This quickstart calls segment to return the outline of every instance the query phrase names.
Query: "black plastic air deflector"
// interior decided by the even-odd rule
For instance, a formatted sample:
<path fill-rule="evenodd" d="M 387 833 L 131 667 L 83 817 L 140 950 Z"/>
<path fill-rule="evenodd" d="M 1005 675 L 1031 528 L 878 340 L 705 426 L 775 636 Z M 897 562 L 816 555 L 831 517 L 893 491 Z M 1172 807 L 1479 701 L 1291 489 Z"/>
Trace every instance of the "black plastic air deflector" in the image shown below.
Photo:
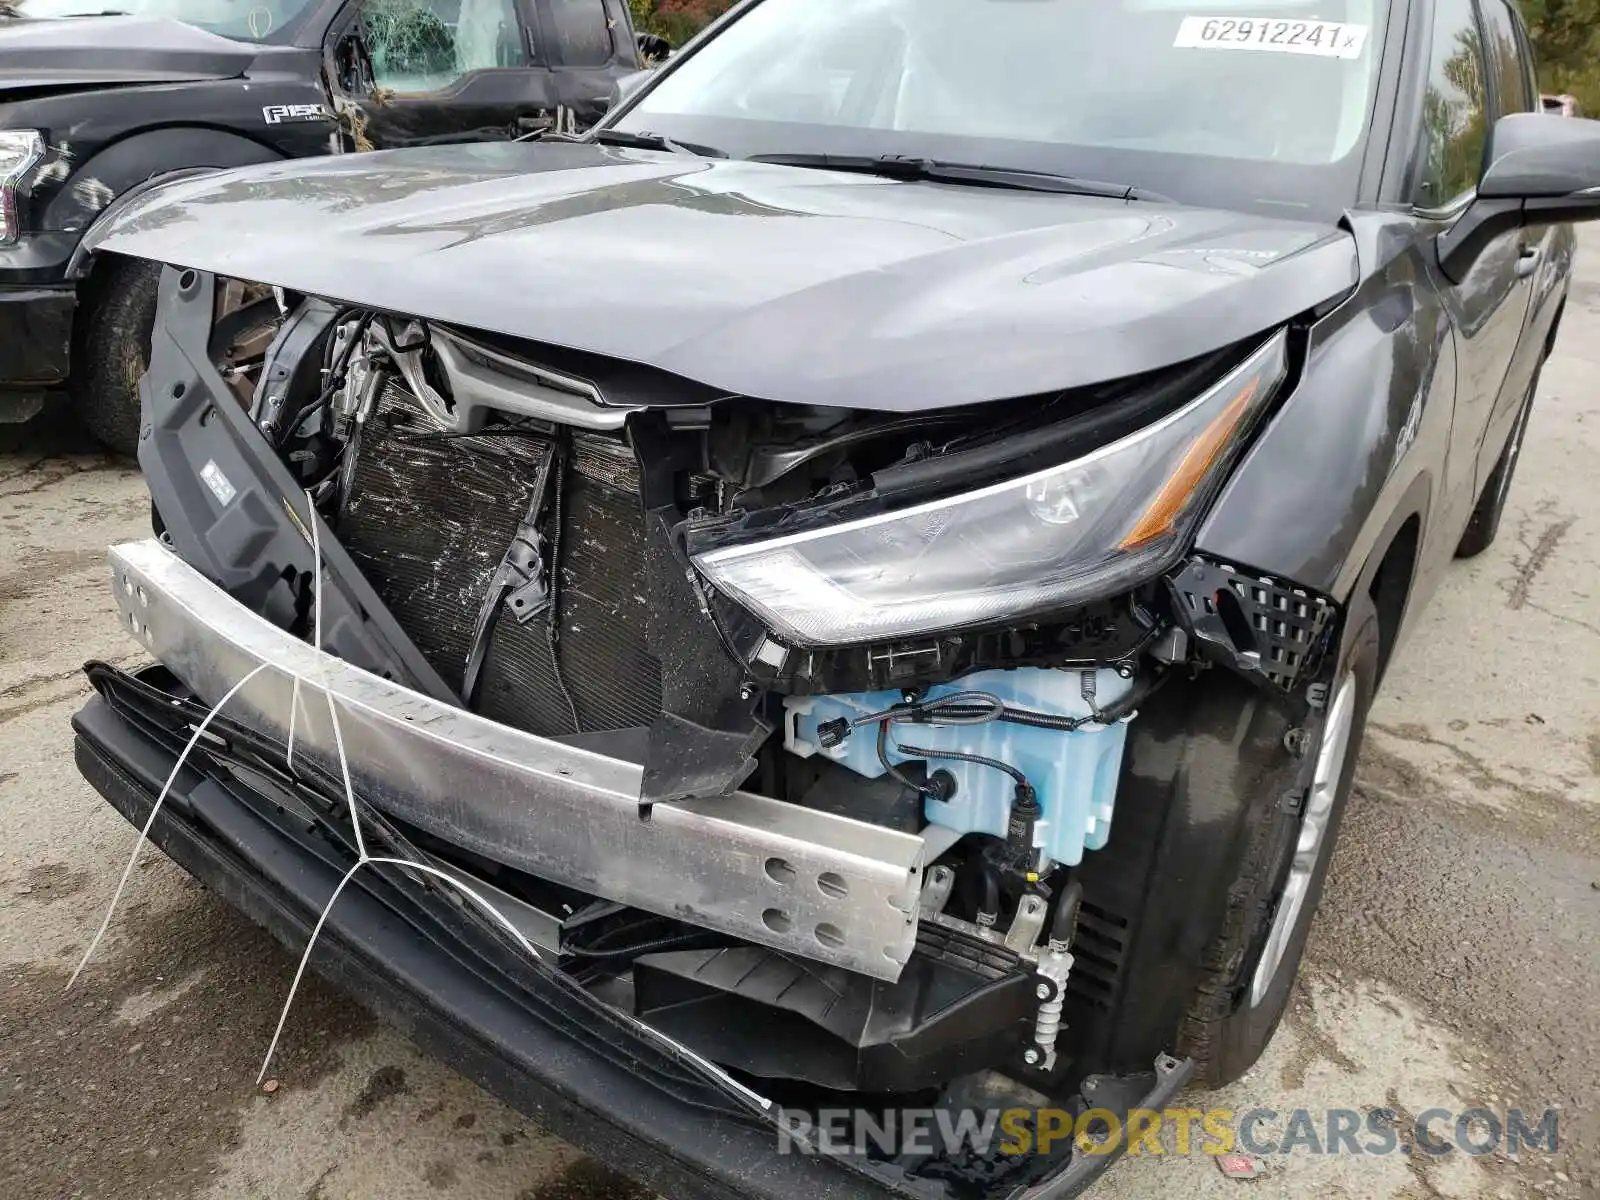
<path fill-rule="evenodd" d="M 320 521 L 296 481 L 258 430 L 208 357 L 213 315 L 214 276 L 169 266 L 162 274 L 149 370 L 140 383 L 142 422 L 138 458 L 171 548 L 184 560 L 248 608 L 287 630 L 304 624 L 313 567 L 311 521 Z M 404 633 L 324 524 L 319 535 L 326 570 L 323 593 L 323 648 L 350 663 L 453 704 L 460 701 Z M 298 331 L 287 327 L 267 355 L 269 373 L 282 340 Z"/>
<path fill-rule="evenodd" d="M 713 1061 L 732 1063 L 761 1078 L 800 1080 L 841 1091 L 908 1092 L 940 1087 L 958 1076 L 1019 1055 L 1037 1005 L 1032 968 L 1001 946 L 949 947 L 944 942 L 959 935 L 936 929 L 940 945 L 919 945 L 898 981 L 890 983 L 751 945 L 640 956 L 634 964 L 636 1014 Z"/>

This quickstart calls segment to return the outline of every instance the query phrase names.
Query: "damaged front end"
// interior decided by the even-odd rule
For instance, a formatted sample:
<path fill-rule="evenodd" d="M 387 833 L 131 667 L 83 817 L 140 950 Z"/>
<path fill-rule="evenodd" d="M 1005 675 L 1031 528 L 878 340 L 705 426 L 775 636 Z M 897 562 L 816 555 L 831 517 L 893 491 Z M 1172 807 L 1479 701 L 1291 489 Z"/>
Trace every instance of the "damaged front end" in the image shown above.
<path fill-rule="evenodd" d="M 1128 922 L 1084 871 L 1118 834 L 1130 771 L 1124 743 L 1157 690 L 1214 660 L 1244 671 L 1288 713 L 1312 704 L 1334 612 L 1326 600 L 1193 554 L 1193 526 L 1295 367 L 1285 331 L 1111 385 L 917 414 L 819 408 L 732 396 L 638 364 L 274 292 L 278 335 L 262 361 L 218 372 L 214 276 L 169 267 L 148 376 L 140 458 L 156 505 L 159 539 L 112 551 L 123 618 L 163 665 L 141 682 L 101 669 L 101 694 L 149 722 L 216 700 L 261 663 L 199 755 L 270 790 L 290 822 L 349 851 L 327 791 L 345 752 L 359 799 L 399 843 L 490 891 L 573 1001 L 666 1041 L 730 1094 L 790 1111 L 917 1104 L 1094 1108 L 1120 1085 L 1126 1105 L 1173 1092 L 1187 1071 L 1171 1058 L 1117 1086 L 1126 1065 L 1094 1040 L 1121 977 Z M 941 1153 L 854 1162 L 875 1185 L 912 1194 L 1004 1194 L 1031 1186 L 1066 1195 L 1099 1169 L 1063 1144 L 1055 1153 L 976 1162 Z"/>

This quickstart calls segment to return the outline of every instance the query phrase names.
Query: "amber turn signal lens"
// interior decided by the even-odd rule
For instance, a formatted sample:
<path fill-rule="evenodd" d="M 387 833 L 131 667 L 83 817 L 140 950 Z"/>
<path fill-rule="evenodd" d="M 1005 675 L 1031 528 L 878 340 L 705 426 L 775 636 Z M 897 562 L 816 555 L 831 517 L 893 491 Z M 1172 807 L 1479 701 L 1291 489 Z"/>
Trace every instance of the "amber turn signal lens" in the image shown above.
<path fill-rule="evenodd" d="M 1122 551 L 1133 550 L 1172 530 L 1177 518 L 1195 490 L 1205 478 L 1248 410 L 1259 386 L 1259 379 L 1251 379 L 1195 440 L 1161 490 L 1120 544 Z"/>

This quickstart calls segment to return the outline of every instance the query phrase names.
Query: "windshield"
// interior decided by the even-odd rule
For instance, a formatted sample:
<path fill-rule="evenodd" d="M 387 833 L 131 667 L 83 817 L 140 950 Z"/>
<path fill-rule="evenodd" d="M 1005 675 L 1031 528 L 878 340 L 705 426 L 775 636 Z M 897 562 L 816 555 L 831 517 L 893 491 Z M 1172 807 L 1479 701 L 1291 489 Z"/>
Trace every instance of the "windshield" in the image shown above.
<path fill-rule="evenodd" d="M 1371 111 L 1387 4 L 1367 0 L 764 0 L 673 66 L 613 124 L 716 146 L 738 157 L 776 153 L 905 154 L 1060 173 L 1140 186 L 1184 201 L 1297 215 L 1338 211 L 1352 202 Z"/>
<path fill-rule="evenodd" d="M 281 40 L 281 36 L 311 6 L 312 0 L 13 0 L 15 9 L 23 16 L 36 18 L 87 17 L 109 13 L 174 19 L 229 38 L 261 42 Z"/>

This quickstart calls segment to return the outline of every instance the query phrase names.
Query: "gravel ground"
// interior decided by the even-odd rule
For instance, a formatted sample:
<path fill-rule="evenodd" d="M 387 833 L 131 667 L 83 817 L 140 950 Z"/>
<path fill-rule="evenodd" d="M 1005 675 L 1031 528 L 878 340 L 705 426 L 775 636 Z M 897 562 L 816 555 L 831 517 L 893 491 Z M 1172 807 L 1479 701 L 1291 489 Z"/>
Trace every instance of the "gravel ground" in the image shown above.
<path fill-rule="evenodd" d="M 1600 237 L 1588 235 L 1559 349 L 1547 368 L 1501 542 L 1476 562 L 1456 565 L 1399 657 L 1379 706 L 1294 1008 L 1260 1066 L 1221 1096 L 1187 1102 L 1236 1110 L 1392 1106 L 1405 1124 L 1427 1108 L 1560 1109 L 1561 1146 L 1555 1154 L 1268 1157 L 1251 1185 L 1225 1179 L 1206 1156 L 1142 1155 L 1118 1164 L 1097 1197 L 1215 1196 L 1247 1187 L 1258 1197 L 1600 1197 L 1600 626 Z M 140 655 L 115 622 L 102 564 L 107 543 L 148 534 L 148 501 L 136 472 L 49 423 L 0 429 L 0 949 L 0 1195 L 19 1200 L 67 1197 L 552 1200 L 579 1197 L 631 1200 L 648 1194 L 550 1137 L 325 987 L 305 987 L 274 1072 L 282 1084 L 269 1096 L 252 1084 L 294 964 L 279 948 L 155 853 L 136 874 L 114 931 L 71 994 L 63 986 L 111 894 L 133 834 L 75 774 L 67 721 L 88 693 L 78 668 L 87 657 L 132 664 Z"/>

